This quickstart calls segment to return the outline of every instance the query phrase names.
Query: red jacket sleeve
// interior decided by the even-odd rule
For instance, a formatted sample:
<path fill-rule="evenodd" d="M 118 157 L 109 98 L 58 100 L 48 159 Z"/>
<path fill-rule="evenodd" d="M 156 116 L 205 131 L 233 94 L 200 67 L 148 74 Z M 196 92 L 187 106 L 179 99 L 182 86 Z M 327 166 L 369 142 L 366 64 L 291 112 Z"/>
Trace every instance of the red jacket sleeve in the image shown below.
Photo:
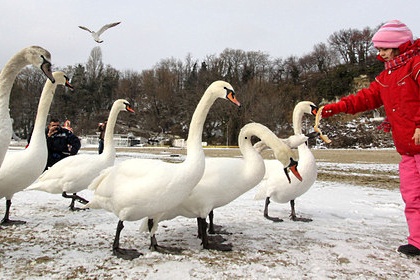
<path fill-rule="evenodd" d="M 380 97 L 380 90 L 379 92 L 380 85 L 375 81 L 370 84 L 370 86 L 359 91 L 355 94 L 352 94 L 342 98 L 338 102 L 325 105 L 322 113 L 322 117 L 329 117 L 339 113 L 356 114 L 356 113 L 375 109 L 383 105 L 382 101 Z"/>

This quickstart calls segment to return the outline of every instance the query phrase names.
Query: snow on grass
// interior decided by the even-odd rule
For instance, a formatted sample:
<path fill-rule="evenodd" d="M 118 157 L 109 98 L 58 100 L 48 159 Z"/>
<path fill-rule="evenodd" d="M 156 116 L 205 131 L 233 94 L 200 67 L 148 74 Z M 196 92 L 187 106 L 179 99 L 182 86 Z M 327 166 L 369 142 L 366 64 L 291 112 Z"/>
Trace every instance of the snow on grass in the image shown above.
<path fill-rule="evenodd" d="M 398 190 L 388 190 L 348 185 L 337 182 L 317 181 L 308 192 L 296 200 L 297 214 L 314 219 L 311 223 L 294 222 L 288 219 L 290 208 L 288 204 L 270 204 L 270 214 L 284 219 L 283 223 L 274 223 L 263 218 L 263 201 L 253 201 L 256 188 L 246 193 L 227 206 L 215 210 L 215 222 L 232 234 L 224 234 L 227 243 L 233 243 L 233 252 L 220 252 L 203 250 L 197 237 L 196 220 L 179 217 L 173 220 L 161 222 L 156 238 L 160 245 L 184 249 L 180 254 L 163 254 L 149 251 L 149 235 L 139 232 L 140 222 L 126 222 L 121 237 L 121 248 L 138 248 L 144 255 L 132 261 L 122 260 L 113 256 L 111 248 L 118 220 L 113 214 L 100 210 L 91 210 L 72 212 L 68 210 L 69 201 L 60 196 L 36 191 L 24 191 L 16 194 L 13 200 L 11 218 L 27 220 L 27 225 L 0 228 L 0 277 L 6 279 L 420 279 L 420 259 L 400 256 L 395 250 L 399 245 L 406 243 L 407 230 L 403 211 L 404 205 Z M 88 199 L 93 196 L 89 189 L 79 193 Z M 118 157 L 119 161 L 139 154 L 125 154 Z M 365 169 L 359 165 L 346 164 L 346 168 Z M 381 165 L 374 165 L 367 168 L 388 168 Z M 4 199 L 0 200 L 4 208 Z"/>

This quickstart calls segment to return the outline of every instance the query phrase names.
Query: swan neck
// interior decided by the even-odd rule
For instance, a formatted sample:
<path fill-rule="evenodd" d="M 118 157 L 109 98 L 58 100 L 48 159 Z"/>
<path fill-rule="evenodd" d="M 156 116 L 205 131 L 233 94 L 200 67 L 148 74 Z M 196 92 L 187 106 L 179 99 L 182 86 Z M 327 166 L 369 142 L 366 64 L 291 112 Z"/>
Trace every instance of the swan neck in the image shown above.
<path fill-rule="evenodd" d="M 112 106 L 111 110 L 109 114 L 106 126 L 104 137 L 104 149 L 103 154 L 109 155 L 113 153 L 115 153 L 115 144 L 113 139 L 116 122 L 119 111 L 116 106 Z"/>
<path fill-rule="evenodd" d="M 238 143 L 241 154 L 245 157 L 246 157 L 252 154 L 258 154 L 257 150 L 253 147 L 251 141 L 251 137 L 254 135 L 259 136 L 254 133 L 253 132 L 250 126 L 244 126 L 240 131 L 238 138 Z"/>
<path fill-rule="evenodd" d="M 15 80 L 18 74 L 23 67 L 30 63 L 23 57 L 22 51 L 16 54 L 7 62 L 3 68 L 0 73 L 0 107 L 5 108 L 2 112 L 6 112 L 6 116 L 10 117 L 9 114 L 8 109 L 10 98 L 10 94 Z"/>
<path fill-rule="evenodd" d="M 37 143 L 46 143 L 45 128 L 48 114 L 53 98 L 57 85 L 57 83 L 53 84 L 48 80 L 47 80 L 44 86 L 38 105 L 33 131 L 31 139 L 31 144 L 32 146 Z"/>
<path fill-rule="evenodd" d="M 250 123 L 242 128 L 240 132 L 238 141 L 240 150 L 243 155 L 249 155 L 254 154 L 260 156 L 260 154 L 258 150 L 254 148 L 251 141 L 251 137 L 254 136 L 258 137 L 264 144 L 272 149 L 276 149 L 279 144 L 279 140 L 277 136 L 270 130 L 266 127 L 260 124 L 256 123 Z"/>
<path fill-rule="evenodd" d="M 207 89 L 197 106 L 193 114 L 190 124 L 188 136 L 187 141 L 187 152 L 191 152 L 195 150 L 204 153 L 202 146 L 202 139 L 203 127 L 208 113 L 210 108 L 214 102 L 216 98 L 214 98 L 209 90 Z"/>
<path fill-rule="evenodd" d="M 297 107 L 293 112 L 293 127 L 294 133 L 295 135 L 299 135 L 302 134 L 302 125 L 303 111 L 298 108 L 300 107 Z"/>

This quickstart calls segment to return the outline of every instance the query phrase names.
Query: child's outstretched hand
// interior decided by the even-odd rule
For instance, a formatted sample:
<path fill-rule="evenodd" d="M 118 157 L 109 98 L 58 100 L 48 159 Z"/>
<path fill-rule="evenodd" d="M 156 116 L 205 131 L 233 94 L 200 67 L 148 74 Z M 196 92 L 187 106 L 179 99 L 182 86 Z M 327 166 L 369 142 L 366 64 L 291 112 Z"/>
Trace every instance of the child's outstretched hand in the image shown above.
<path fill-rule="evenodd" d="M 414 141 L 416 145 L 420 145 L 420 128 L 416 128 L 415 131 L 415 132 L 412 138 Z"/>

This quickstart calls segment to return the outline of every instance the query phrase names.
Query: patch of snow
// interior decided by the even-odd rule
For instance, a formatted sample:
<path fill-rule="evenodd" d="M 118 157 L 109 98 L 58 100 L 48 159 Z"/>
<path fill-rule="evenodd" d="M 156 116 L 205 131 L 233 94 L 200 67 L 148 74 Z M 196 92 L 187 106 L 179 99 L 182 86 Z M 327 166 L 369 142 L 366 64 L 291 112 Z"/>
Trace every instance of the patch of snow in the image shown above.
<path fill-rule="evenodd" d="M 395 251 L 398 246 L 406 243 L 407 228 L 403 211 L 404 207 L 399 191 L 378 189 L 343 184 L 339 182 L 329 182 L 317 181 L 311 189 L 296 201 L 297 214 L 314 219 L 311 223 L 294 222 L 288 219 L 290 205 L 270 203 L 270 214 L 284 219 L 283 223 L 274 223 L 263 218 L 264 201 L 254 201 L 256 187 L 226 206 L 215 210 L 215 222 L 231 234 L 223 235 L 227 243 L 233 243 L 233 252 L 204 251 L 197 236 L 196 220 L 181 217 L 161 223 L 156 236 L 159 244 L 184 249 L 180 254 L 163 254 L 149 251 L 149 235 L 138 232 L 141 221 L 124 223 L 125 227 L 121 234 L 121 248 L 138 248 L 144 255 L 132 261 L 122 260 L 113 256 L 111 248 L 118 219 L 111 213 L 101 210 L 91 210 L 72 212 L 68 210 L 69 201 L 60 196 L 36 191 L 24 191 L 16 194 L 13 200 L 11 218 L 27 220 L 27 225 L 0 228 L 0 276 L 4 279 L 244 279 L 420 279 L 420 258 L 408 258 L 401 256 Z M 117 163 L 129 157 L 143 156 L 136 153 L 118 154 Z M 396 166 L 373 164 L 366 167 L 387 170 Z M 89 200 L 93 195 L 88 189 L 79 194 Z M 345 164 L 342 168 L 357 169 L 358 165 Z M 0 199 L 3 206 L 5 199 Z"/>

